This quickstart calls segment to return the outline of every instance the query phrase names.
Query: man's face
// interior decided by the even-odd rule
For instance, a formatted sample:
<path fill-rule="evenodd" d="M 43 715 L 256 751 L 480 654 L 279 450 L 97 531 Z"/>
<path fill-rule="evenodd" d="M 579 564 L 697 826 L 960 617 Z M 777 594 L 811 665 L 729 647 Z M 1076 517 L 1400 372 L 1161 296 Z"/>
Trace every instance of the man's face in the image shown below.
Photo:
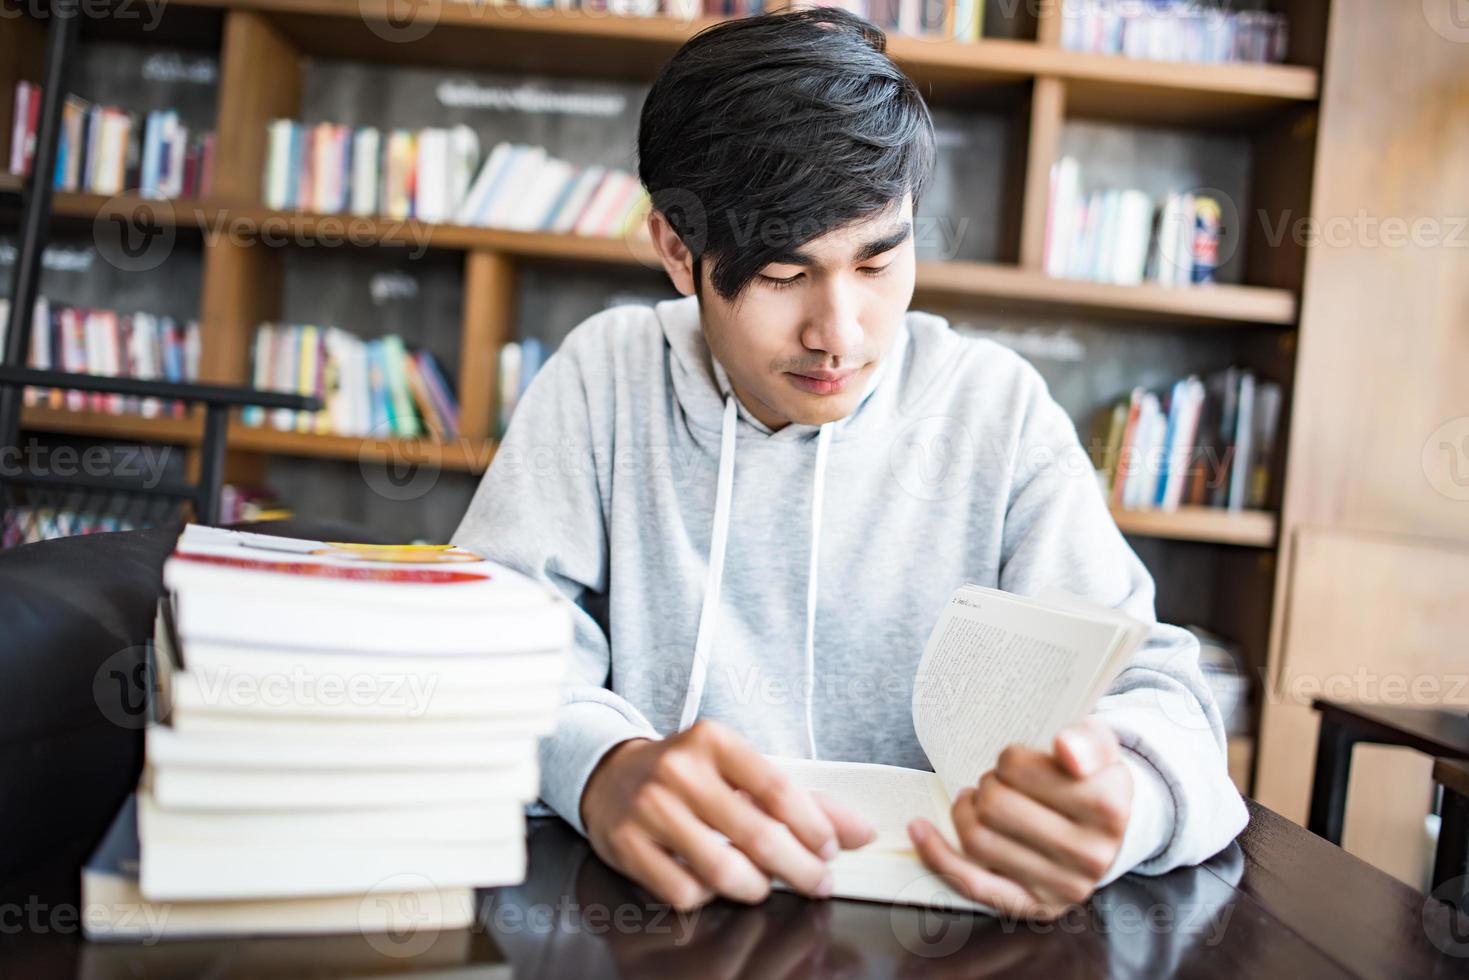
<path fill-rule="evenodd" d="M 916 278 L 911 196 L 907 195 L 883 214 L 835 229 L 766 265 L 733 304 L 720 297 L 706 278 L 700 290 L 701 320 L 707 343 L 728 374 L 737 396 L 749 411 L 773 430 L 792 422 L 817 425 L 843 418 L 854 411 L 881 359 L 886 356 L 912 298 Z"/>

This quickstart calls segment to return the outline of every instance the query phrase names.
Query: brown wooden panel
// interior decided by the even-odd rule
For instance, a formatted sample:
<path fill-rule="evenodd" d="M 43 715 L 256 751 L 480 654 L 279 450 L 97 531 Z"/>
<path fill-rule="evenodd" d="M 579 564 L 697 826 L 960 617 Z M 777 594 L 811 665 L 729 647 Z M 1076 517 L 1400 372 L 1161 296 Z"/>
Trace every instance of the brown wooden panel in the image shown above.
<path fill-rule="evenodd" d="M 466 255 L 464 314 L 458 381 L 462 435 L 471 439 L 482 439 L 491 435 L 496 403 L 497 350 L 499 346 L 512 338 L 514 318 L 515 278 L 513 262 L 502 253 L 476 250 Z"/>
<path fill-rule="evenodd" d="M 1316 716 L 1309 706 L 1313 697 L 1424 708 L 1469 707 L 1469 549 L 1404 537 L 1308 527 L 1296 533 L 1288 592 L 1289 604 L 1281 618 L 1286 655 L 1267 692 L 1256 791 L 1260 801 L 1297 821 L 1305 817 L 1315 753 Z M 1427 811 L 1428 761 L 1424 758 L 1375 750 L 1360 754 L 1363 765 L 1354 769 L 1344 844 L 1363 858 L 1415 884 L 1424 859 L 1422 821 Z"/>
<path fill-rule="evenodd" d="M 1066 108 L 1066 90 L 1064 84 L 1057 78 L 1038 78 L 1035 84 L 1029 120 L 1029 132 L 1025 174 L 1024 198 L 1021 215 L 1020 242 L 1020 264 L 1026 270 L 1041 270 L 1044 266 L 1045 232 L 1049 208 L 1050 171 L 1057 157 Z"/>
<path fill-rule="evenodd" d="M 274 118 L 294 118 L 298 114 L 302 73 L 299 53 L 262 14 L 237 10 L 227 16 L 221 62 L 214 185 L 215 197 L 223 201 L 252 203 L 260 201 L 262 176 L 267 153 L 267 123 Z"/>

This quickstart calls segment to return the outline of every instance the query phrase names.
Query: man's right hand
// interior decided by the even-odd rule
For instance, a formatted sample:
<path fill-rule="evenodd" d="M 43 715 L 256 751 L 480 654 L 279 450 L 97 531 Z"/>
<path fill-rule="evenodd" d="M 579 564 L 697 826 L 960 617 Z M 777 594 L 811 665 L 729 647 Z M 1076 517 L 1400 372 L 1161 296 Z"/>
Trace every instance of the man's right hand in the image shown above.
<path fill-rule="evenodd" d="M 661 740 L 635 739 L 620 744 L 605 755 L 587 782 L 581 801 L 581 817 L 594 850 L 608 863 L 678 909 L 691 909 L 719 896 L 746 903 L 760 902 L 769 894 L 772 876 L 813 897 L 829 897 L 833 885 L 826 862 L 843 850 L 870 843 L 875 831 L 858 816 L 828 800 L 805 792 L 738 735 L 718 722 L 699 721 L 685 731 Z"/>

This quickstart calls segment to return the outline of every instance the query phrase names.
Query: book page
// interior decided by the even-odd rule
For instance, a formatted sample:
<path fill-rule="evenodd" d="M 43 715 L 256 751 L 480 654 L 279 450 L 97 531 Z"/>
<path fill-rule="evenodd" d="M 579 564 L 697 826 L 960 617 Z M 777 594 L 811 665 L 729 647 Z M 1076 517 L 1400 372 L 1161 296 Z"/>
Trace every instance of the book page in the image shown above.
<path fill-rule="evenodd" d="M 862 851 L 913 851 L 907 829 L 908 823 L 919 816 L 927 819 L 943 831 L 951 841 L 955 839 L 948 801 L 936 774 L 921 770 L 867 763 L 817 761 L 802 759 L 771 757 L 773 761 L 805 790 L 822 794 L 865 818 L 877 830 L 877 838 Z"/>
<path fill-rule="evenodd" d="M 1057 730 L 1084 714 L 1099 675 L 1108 667 L 1117 644 L 1119 627 L 1111 621 L 1098 622 L 991 589 L 967 586 L 958 590 L 941 615 L 923 655 L 914 684 L 913 715 L 917 736 L 950 798 L 991 768 L 1004 746 L 1017 742 L 1047 751 Z"/>
<path fill-rule="evenodd" d="M 907 834 L 907 824 L 917 816 L 930 820 L 953 845 L 958 846 L 943 785 L 933 772 L 874 764 L 771 758 L 804 789 L 823 794 L 862 816 L 872 824 L 878 833 L 875 841 L 855 850 L 841 852 L 828 863 L 833 877 L 833 897 L 961 910 L 993 911 L 957 893 L 948 880 L 926 868 Z M 773 887 L 790 891 L 788 884 L 776 878 Z"/>

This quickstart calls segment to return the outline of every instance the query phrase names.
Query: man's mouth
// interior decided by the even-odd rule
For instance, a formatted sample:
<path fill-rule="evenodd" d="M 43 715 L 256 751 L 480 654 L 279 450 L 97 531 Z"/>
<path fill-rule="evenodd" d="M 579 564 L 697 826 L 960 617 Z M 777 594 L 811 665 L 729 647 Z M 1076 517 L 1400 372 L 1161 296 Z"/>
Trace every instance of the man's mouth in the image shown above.
<path fill-rule="evenodd" d="M 787 375 L 797 387 L 808 393 L 820 395 L 830 395 L 839 393 L 844 390 L 858 373 L 857 368 L 843 371 L 823 371 L 806 374 L 787 371 Z"/>

